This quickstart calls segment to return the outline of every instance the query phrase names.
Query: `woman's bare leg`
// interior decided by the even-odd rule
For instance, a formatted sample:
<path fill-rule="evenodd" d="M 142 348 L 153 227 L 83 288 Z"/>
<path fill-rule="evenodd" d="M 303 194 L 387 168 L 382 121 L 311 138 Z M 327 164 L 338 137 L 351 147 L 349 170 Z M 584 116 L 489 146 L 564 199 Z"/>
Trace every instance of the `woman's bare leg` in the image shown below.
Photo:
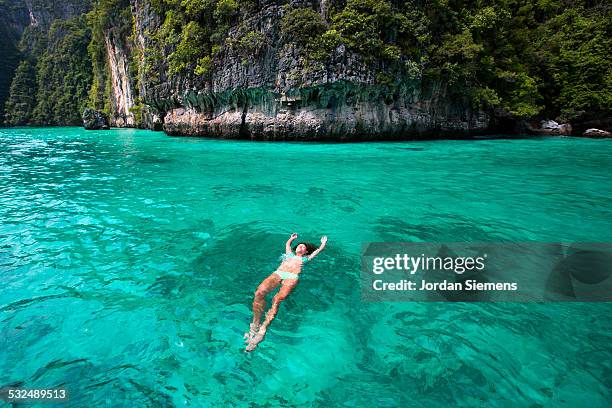
<path fill-rule="evenodd" d="M 269 325 L 275 317 L 278 311 L 280 304 L 291 292 L 297 284 L 297 280 L 290 279 L 285 281 L 277 294 L 273 298 L 272 306 L 266 314 L 266 318 L 260 328 L 260 332 L 265 333 Z"/>
<path fill-rule="evenodd" d="M 265 336 L 268 327 L 277 314 L 280 304 L 291 292 L 297 284 L 297 280 L 293 279 L 283 280 L 283 284 L 278 293 L 273 297 L 272 306 L 266 314 L 266 317 L 257 334 L 251 338 L 246 349 L 247 351 L 251 351 L 256 348 L 258 344 L 262 341 Z"/>
<path fill-rule="evenodd" d="M 258 328 L 260 324 L 261 318 L 266 305 L 265 297 L 280 284 L 281 278 L 276 274 L 272 274 L 265 279 L 264 279 L 258 287 L 254 294 L 253 309 L 253 317 L 252 324 Z"/>

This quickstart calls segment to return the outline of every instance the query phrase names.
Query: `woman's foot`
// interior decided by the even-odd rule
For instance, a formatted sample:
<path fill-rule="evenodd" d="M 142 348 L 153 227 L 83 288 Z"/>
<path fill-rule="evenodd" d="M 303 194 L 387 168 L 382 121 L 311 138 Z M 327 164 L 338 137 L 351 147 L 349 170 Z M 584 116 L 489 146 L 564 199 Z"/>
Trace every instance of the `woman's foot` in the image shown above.
<path fill-rule="evenodd" d="M 250 339 L 246 348 L 246 351 L 249 352 L 255 349 L 260 342 L 264 339 L 266 331 L 261 329 Z"/>
<path fill-rule="evenodd" d="M 250 326 L 249 332 L 244 334 L 245 343 L 249 343 L 252 338 L 256 335 L 259 330 L 260 326 L 259 324 L 251 323 Z"/>

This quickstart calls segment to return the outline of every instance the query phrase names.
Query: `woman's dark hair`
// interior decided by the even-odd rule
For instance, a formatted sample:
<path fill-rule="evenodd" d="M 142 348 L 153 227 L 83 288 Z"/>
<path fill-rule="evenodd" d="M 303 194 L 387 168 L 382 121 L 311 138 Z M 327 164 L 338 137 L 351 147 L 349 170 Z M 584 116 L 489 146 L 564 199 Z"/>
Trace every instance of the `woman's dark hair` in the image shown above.
<path fill-rule="evenodd" d="M 316 245 L 313 244 L 309 242 L 301 242 L 297 244 L 293 249 L 295 251 L 298 245 L 303 244 L 306 246 L 306 255 L 310 254 L 317 249 Z"/>

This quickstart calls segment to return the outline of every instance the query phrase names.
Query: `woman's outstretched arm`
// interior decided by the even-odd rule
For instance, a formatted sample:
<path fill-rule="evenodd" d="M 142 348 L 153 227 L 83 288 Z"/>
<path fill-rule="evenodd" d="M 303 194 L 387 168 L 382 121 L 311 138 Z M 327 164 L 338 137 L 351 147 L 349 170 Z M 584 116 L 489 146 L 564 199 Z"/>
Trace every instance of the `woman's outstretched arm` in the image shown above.
<path fill-rule="evenodd" d="M 290 237 L 286 243 L 285 252 L 287 254 L 288 254 L 292 253 L 291 244 L 298 236 L 298 234 L 297 233 L 293 233 Z"/>
<path fill-rule="evenodd" d="M 310 260 L 314 258 L 317 255 L 325 248 L 327 241 L 327 236 L 323 236 L 321 239 L 321 245 L 306 258 L 309 260 Z"/>

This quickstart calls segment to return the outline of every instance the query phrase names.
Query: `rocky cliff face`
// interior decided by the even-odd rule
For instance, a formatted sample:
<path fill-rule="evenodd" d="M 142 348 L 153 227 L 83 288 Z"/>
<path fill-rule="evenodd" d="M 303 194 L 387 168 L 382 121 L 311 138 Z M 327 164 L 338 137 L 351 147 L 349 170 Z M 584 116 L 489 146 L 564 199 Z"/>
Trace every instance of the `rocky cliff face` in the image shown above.
<path fill-rule="evenodd" d="M 58 1 L 36 0 L 23 0 L 22 2 L 27 7 L 30 26 L 39 27 L 44 30 L 48 29 L 54 20 L 58 19 L 65 20 L 82 15 L 91 9 L 91 0 L 66 0 Z"/>
<path fill-rule="evenodd" d="M 164 68 L 163 61 L 155 60 L 154 73 L 144 69 L 146 49 L 152 49 L 152 37 L 159 25 L 159 17 L 152 10 L 150 2 L 145 0 L 119 0 L 109 9 L 98 9 L 97 13 L 106 15 L 101 26 L 94 26 L 94 30 L 100 30 L 98 37 L 94 36 L 100 44 L 96 44 L 103 49 L 103 68 L 96 73 L 100 87 L 106 87 L 105 106 L 108 113 L 111 126 L 122 127 L 140 127 L 161 130 L 161 120 L 154 105 L 161 102 L 161 98 L 147 98 L 149 94 L 154 94 L 158 84 L 155 79 Z M 143 103 L 143 99 L 152 105 Z M 163 98 L 170 94 L 165 92 Z"/>
<path fill-rule="evenodd" d="M 489 117 L 483 112 L 471 110 L 469 101 L 460 95 L 453 95 L 443 83 L 428 83 L 417 77 L 399 77 L 382 84 L 379 75 L 386 67 L 380 63 L 368 62 L 342 45 L 336 48 L 329 59 L 322 62 L 309 60 L 299 46 L 281 41 L 280 24 L 287 7 L 269 1 L 239 25 L 231 28 L 224 46 L 216 52 L 210 75 L 206 79 L 190 74 L 169 77 L 165 75 L 166 67 L 163 61 L 157 61 L 155 79 L 144 75 L 140 81 L 140 94 L 149 112 L 148 127 L 161 118 L 165 132 L 174 135 L 196 135 L 229 138 L 244 138 L 274 140 L 297 139 L 308 140 L 418 137 L 425 134 L 485 131 L 489 126 Z M 137 46 L 146 54 L 146 39 L 160 24 L 159 16 L 141 0 L 133 3 Z M 256 33 L 264 40 L 247 52 L 236 46 L 247 33 Z M 119 86 L 115 102 L 118 106 L 130 99 L 130 91 Z M 330 1 L 321 1 L 314 5 L 324 17 L 330 6 Z M 121 71 L 121 63 L 110 58 L 112 70 Z"/>
<path fill-rule="evenodd" d="M 108 63 L 110 74 L 111 89 L 112 113 L 111 122 L 113 126 L 122 127 L 134 127 L 136 123 L 135 117 L 133 111 L 135 105 L 133 92 L 134 86 L 129 73 L 129 57 L 121 38 L 117 38 L 112 31 L 108 31 L 105 37 L 105 46 L 108 58 Z"/>

